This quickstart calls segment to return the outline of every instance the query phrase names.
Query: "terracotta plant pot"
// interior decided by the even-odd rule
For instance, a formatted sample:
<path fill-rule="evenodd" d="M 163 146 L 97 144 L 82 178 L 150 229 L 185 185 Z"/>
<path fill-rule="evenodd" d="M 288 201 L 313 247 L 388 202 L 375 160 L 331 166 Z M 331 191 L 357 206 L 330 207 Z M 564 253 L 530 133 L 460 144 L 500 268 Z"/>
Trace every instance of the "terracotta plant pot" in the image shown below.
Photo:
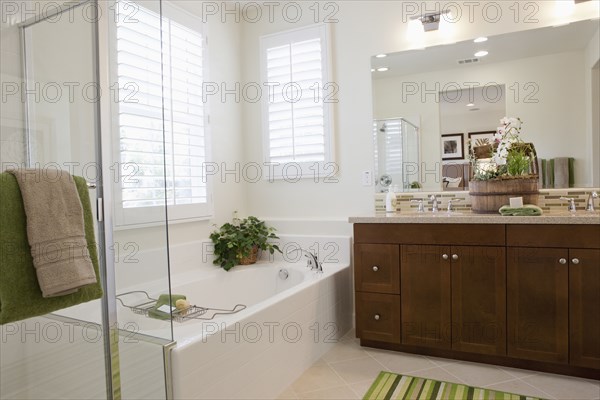
<path fill-rule="evenodd" d="M 249 255 L 245 257 L 242 257 L 240 261 L 240 265 L 248 265 L 256 263 L 258 255 L 258 246 L 254 246 L 251 251 Z"/>

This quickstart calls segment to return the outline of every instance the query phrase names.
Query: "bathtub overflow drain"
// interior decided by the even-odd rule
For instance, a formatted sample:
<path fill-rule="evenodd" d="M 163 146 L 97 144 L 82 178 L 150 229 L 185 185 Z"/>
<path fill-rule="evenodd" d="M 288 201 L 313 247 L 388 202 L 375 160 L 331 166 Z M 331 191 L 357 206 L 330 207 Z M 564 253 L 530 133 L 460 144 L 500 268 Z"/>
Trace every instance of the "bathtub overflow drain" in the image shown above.
<path fill-rule="evenodd" d="M 287 270 L 285 269 L 281 269 L 279 272 L 279 276 L 282 280 L 286 280 L 289 276 L 289 274 Z"/>

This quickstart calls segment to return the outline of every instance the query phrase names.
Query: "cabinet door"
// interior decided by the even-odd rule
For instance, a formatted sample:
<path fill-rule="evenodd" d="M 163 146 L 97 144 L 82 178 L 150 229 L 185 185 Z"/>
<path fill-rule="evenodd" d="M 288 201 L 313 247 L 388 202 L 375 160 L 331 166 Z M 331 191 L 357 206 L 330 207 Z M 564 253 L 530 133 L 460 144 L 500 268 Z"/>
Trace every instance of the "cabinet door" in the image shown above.
<path fill-rule="evenodd" d="M 506 271 L 505 248 L 499 247 L 452 246 L 452 349 L 476 353 L 502 355 L 506 355 Z"/>
<path fill-rule="evenodd" d="M 400 343 L 400 296 L 387 294 L 366 293 L 356 292 L 356 324 L 357 336 L 362 339 L 391 343 Z"/>
<path fill-rule="evenodd" d="M 405 245 L 401 248 L 401 264 L 402 344 L 424 346 L 449 349 L 451 345 L 451 308 L 450 285 L 451 263 L 449 246 Z"/>
<path fill-rule="evenodd" d="M 512 357 L 542 361 L 568 363 L 568 252 L 564 249 L 542 248 L 508 248 L 507 292 L 508 302 L 508 355 Z"/>
<path fill-rule="evenodd" d="M 570 364 L 578 366 L 600 369 L 600 250 L 584 249 L 578 250 L 570 249 L 569 254 L 570 261 L 569 272 L 570 342 Z"/>
<path fill-rule="evenodd" d="M 355 282 L 357 291 L 395 294 L 399 294 L 400 278 L 400 274 L 399 245 L 372 244 L 355 244 Z"/>

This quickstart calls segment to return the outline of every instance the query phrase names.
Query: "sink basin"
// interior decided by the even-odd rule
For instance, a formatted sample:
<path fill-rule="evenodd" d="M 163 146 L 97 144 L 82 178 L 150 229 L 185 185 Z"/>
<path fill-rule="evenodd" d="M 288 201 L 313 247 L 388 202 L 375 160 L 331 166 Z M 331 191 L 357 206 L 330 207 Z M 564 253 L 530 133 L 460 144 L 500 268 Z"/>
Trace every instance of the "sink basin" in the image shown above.
<path fill-rule="evenodd" d="M 544 215 L 553 216 L 564 216 L 585 217 L 600 217 L 600 212 L 598 211 L 590 212 L 583 210 L 579 210 L 575 212 L 563 211 L 555 212 L 551 212 Z"/>

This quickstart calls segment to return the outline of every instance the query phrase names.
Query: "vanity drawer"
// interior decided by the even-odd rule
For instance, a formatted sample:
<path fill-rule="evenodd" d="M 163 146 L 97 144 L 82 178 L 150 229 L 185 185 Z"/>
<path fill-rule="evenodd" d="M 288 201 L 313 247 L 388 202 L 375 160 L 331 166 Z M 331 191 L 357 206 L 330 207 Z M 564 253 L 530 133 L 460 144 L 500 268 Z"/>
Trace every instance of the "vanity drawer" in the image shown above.
<path fill-rule="evenodd" d="M 600 249 L 600 225 L 571 225 L 566 224 L 562 225 L 507 225 L 507 246 L 546 248 L 567 248 L 596 249 Z"/>
<path fill-rule="evenodd" d="M 394 294 L 399 294 L 400 286 L 400 245 L 374 244 L 356 244 L 354 248 L 355 262 L 355 287 L 357 291 L 381 293 Z"/>
<path fill-rule="evenodd" d="M 400 343 L 401 339 L 400 330 L 400 295 L 366 293 L 356 292 L 356 324 L 357 336 L 364 340 L 368 340 L 391 343 Z"/>
<path fill-rule="evenodd" d="M 405 224 L 383 223 L 356 223 L 354 227 L 354 237 L 355 243 L 403 244 L 418 244 L 496 246 L 505 246 L 505 226 L 501 224 Z"/>

